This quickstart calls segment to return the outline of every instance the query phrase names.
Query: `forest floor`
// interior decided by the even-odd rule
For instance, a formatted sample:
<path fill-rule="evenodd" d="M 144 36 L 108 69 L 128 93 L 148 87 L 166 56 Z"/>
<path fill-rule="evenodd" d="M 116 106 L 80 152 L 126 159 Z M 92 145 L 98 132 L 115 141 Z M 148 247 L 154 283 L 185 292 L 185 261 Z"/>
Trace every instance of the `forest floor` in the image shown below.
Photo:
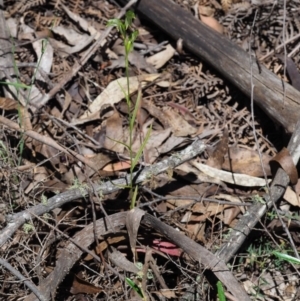
<path fill-rule="evenodd" d="M 225 260 L 219 253 L 230 241 L 232 232 L 248 213 L 249 208 L 263 206 L 268 196 L 273 176 L 270 164 L 291 138 L 258 107 L 252 108 L 250 99 L 201 59 L 190 53 L 182 45 L 136 13 L 131 25 L 131 15 L 117 1 L 49 0 L 4 0 L 4 5 L 0 6 L 0 68 L 0 259 L 0 300 L 208 300 L 248 300 L 231 289 L 229 275 L 251 300 L 300 300 L 299 280 L 300 216 L 299 185 L 295 182 L 289 185 L 275 207 L 271 206 L 232 254 Z M 246 51 L 255 53 L 257 63 L 268 68 L 285 82 L 294 84 L 299 75 L 291 76 L 285 65 L 300 68 L 299 43 L 299 3 L 295 1 L 267 1 L 237 2 L 213 0 L 175 0 L 178 5 Z M 209 264 L 216 261 L 228 264 L 226 274 Z M 140 216 L 146 212 L 155 217 L 154 228 L 150 226 L 150 218 Z M 167 236 L 166 224 L 177 231 Z M 193 255 L 196 248 L 195 242 L 199 247 L 199 254 Z"/>

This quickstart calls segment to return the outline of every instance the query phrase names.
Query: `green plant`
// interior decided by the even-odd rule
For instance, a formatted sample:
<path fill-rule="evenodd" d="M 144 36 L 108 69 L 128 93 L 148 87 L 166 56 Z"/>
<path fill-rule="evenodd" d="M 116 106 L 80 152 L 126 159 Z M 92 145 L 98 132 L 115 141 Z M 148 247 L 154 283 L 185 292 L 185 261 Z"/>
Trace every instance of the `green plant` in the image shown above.
<path fill-rule="evenodd" d="M 48 198 L 43 194 L 42 193 L 41 199 L 41 203 L 46 206 L 48 203 Z"/>
<path fill-rule="evenodd" d="M 217 289 L 219 301 L 226 301 L 226 299 L 224 289 L 222 284 L 219 280 L 217 283 Z"/>
<path fill-rule="evenodd" d="M 35 229 L 33 224 L 31 223 L 25 223 L 23 226 L 23 231 L 27 234 L 29 234 L 31 232 Z"/>
<path fill-rule="evenodd" d="M 119 19 L 112 19 L 108 21 L 107 26 L 111 26 L 116 27 L 119 32 L 124 43 L 125 53 L 125 73 L 127 80 L 127 91 L 122 89 L 124 94 L 128 109 L 129 119 L 129 144 L 124 143 L 120 141 L 115 141 L 124 145 L 128 149 L 130 158 L 130 182 L 128 186 L 130 190 L 129 195 L 131 201 L 130 208 L 131 209 L 135 207 L 138 190 L 138 186 L 134 185 L 134 181 L 133 176 L 134 170 L 140 159 L 147 143 L 149 139 L 151 131 L 151 126 L 146 134 L 143 141 L 135 155 L 132 148 L 133 142 L 134 128 L 136 121 L 141 98 L 141 89 L 139 89 L 137 99 L 134 105 L 132 102 L 130 96 L 130 90 L 129 67 L 129 54 L 133 49 L 133 45 L 138 35 L 138 31 L 131 29 L 133 20 L 135 16 L 133 12 L 129 10 L 126 13 L 124 21 L 122 21 Z"/>
<path fill-rule="evenodd" d="M 271 253 L 281 260 L 284 261 L 294 264 L 300 264 L 300 259 L 297 258 L 289 255 L 285 253 L 283 253 L 276 251 L 274 251 Z"/>
<path fill-rule="evenodd" d="M 127 277 L 126 276 L 125 280 L 130 287 L 135 291 L 137 292 L 140 297 L 144 300 L 146 300 L 146 296 L 145 298 L 142 288 L 135 283 L 134 281 Z"/>
<path fill-rule="evenodd" d="M 257 265 L 260 269 L 263 269 L 265 266 L 269 257 L 271 250 L 271 249 L 268 243 L 263 243 L 263 241 L 259 242 L 258 243 L 258 247 L 257 244 L 252 244 L 248 247 L 247 251 L 249 255 L 248 259 L 251 266 Z"/>
<path fill-rule="evenodd" d="M 137 275 L 137 279 L 142 280 L 143 276 L 143 263 L 141 262 L 136 262 L 135 264 L 139 270 L 138 274 Z M 149 280 L 153 279 L 153 273 L 151 269 L 148 269 L 147 272 L 146 278 Z"/>
<path fill-rule="evenodd" d="M 88 188 L 89 188 L 87 184 L 84 184 L 79 181 L 79 179 L 75 178 L 73 181 L 72 185 L 68 188 L 71 190 L 72 189 L 79 189 L 83 197 L 87 195 L 88 193 Z"/>
<path fill-rule="evenodd" d="M 32 77 L 31 80 L 30 85 L 23 84 L 19 79 L 19 73 L 17 65 L 15 59 L 13 62 L 13 67 L 16 75 L 16 82 L 14 82 L 0 81 L 0 84 L 5 85 L 12 86 L 16 89 L 17 95 L 16 94 L 17 99 L 19 98 L 20 94 L 20 89 L 27 89 L 28 93 L 25 100 L 25 104 L 27 105 L 30 99 L 30 95 L 32 90 L 33 85 L 35 81 L 38 70 L 39 67 L 44 54 L 48 43 L 48 39 L 43 39 L 42 41 L 42 45 L 41 54 L 38 61 Z M 25 134 L 21 133 L 21 137 L 18 145 L 20 154 L 19 155 L 18 165 L 22 164 L 21 163 L 24 149 L 25 141 L 24 135 Z M 22 129 L 22 115 L 21 106 L 19 106 L 18 109 L 18 116 L 20 126 Z M 12 54 L 14 58 L 15 51 L 15 47 L 13 43 L 12 44 Z"/>
<path fill-rule="evenodd" d="M 144 276 L 143 269 L 143 263 L 141 262 L 136 262 L 135 264 L 139 270 L 139 272 L 134 276 L 131 279 L 127 277 L 125 279 L 128 285 L 135 291 L 136 291 L 143 300 L 147 300 L 145 296 L 145 294 L 141 285 L 141 282 Z M 149 280 L 153 279 L 153 273 L 151 269 L 148 269 L 147 271 L 146 278 Z M 134 277 L 139 284 L 137 284 L 132 280 Z"/>
<path fill-rule="evenodd" d="M 257 194 L 253 196 L 252 199 L 254 202 L 262 204 L 265 204 L 265 202 L 264 198 L 260 196 Z"/>

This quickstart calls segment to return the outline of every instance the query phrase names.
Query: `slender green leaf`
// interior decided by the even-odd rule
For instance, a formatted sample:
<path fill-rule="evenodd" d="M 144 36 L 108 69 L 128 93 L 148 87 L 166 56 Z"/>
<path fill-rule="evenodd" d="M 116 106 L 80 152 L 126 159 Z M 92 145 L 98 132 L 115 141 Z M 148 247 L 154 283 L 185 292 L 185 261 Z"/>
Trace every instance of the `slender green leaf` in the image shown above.
<path fill-rule="evenodd" d="M 273 251 L 272 254 L 273 254 L 279 258 L 286 261 L 290 263 L 296 264 L 300 264 L 300 260 L 298 258 L 282 253 L 281 253 L 277 251 Z"/>
<path fill-rule="evenodd" d="M 131 202 L 130 209 L 133 209 L 135 207 L 137 195 L 138 190 L 138 186 L 136 184 L 132 197 Z"/>
<path fill-rule="evenodd" d="M 16 83 L 6 82 L 0 81 L 0 84 L 9 85 L 13 86 L 17 88 L 19 88 L 30 89 L 32 87 L 25 84 L 20 83 Z"/>
<path fill-rule="evenodd" d="M 226 299 L 224 289 L 222 284 L 219 280 L 217 283 L 217 288 L 219 301 L 226 301 Z"/>
<path fill-rule="evenodd" d="M 125 280 L 130 287 L 135 291 L 138 293 L 141 298 L 144 298 L 143 293 L 141 290 L 130 278 L 126 277 Z"/>
<path fill-rule="evenodd" d="M 150 126 L 150 128 L 148 130 L 145 138 L 136 155 L 132 162 L 131 167 L 131 173 L 137 164 L 140 158 L 147 143 L 150 137 L 151 132 L 152 130 L 152 126 Z"/>
<path fill-rule="evenodd" d="M 141 99 L 141 89 L 139 86 L 137 100 L 135 104 L 134 111 L 133 110 L 132 115 L 130 121 L 130 128 L 132 128 L 132 130 L 136 119 L 136 118 L 139 107 L 139 106 Z"/>

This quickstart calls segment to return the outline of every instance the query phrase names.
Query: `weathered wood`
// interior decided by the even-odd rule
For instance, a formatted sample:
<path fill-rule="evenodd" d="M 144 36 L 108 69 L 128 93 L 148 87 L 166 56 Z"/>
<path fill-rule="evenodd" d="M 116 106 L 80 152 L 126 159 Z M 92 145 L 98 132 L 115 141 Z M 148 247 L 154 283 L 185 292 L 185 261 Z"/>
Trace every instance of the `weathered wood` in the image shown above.
<path fill-rule="evenodd" d="M 183 44 L 185 48 L 208 63 L 249 97 L 251 97 L 251 76 L 252 78 L 254 87 L 253 96 L 255 103 L 259 106 L 275 121 L 284 127 L 288 133 L 293 131 L 300 115 L 300 92 L 288 84 L 284 83 L 273 73 L 264 67 L 258 68 L 257 64 L 254 58 L 250 59 L 249 54 L 225 37 L 194 18 L 192 14 L 170 0 L 140 0 L 136 5 L 137 12 L 153 22 L 157 26 L 162 29 L 174 39 L 183 39 Z M 284 86 L 285 88 L 285 100 L 284 97 Z"/>

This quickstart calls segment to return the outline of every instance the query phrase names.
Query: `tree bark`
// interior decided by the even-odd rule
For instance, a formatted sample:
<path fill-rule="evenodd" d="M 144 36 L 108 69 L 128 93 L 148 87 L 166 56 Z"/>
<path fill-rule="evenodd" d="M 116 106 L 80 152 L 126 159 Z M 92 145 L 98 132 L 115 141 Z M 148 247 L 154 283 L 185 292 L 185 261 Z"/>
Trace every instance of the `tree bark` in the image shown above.
<path fill-rule="evenodd" d="M 227 38 L 207 26 L 195 18 L 192 14 L 170 0 L 139 0 L 135 7 L 138 13 L 150 20 L 174 39 L 182 38 L 184 47 L 191 52 L 208 63 L 243 92 L 251 99 L 251 77 L 253 84 L 253 96 L 254 102 L 266 112 L 272 119 L 285 128 L 287 132 L 292 133 L 300 116 L 300 92 L 288 84 L 279 79 L 276 75 L 263 66 L 258 67 L 256 60 L 246 52 Z"/>

